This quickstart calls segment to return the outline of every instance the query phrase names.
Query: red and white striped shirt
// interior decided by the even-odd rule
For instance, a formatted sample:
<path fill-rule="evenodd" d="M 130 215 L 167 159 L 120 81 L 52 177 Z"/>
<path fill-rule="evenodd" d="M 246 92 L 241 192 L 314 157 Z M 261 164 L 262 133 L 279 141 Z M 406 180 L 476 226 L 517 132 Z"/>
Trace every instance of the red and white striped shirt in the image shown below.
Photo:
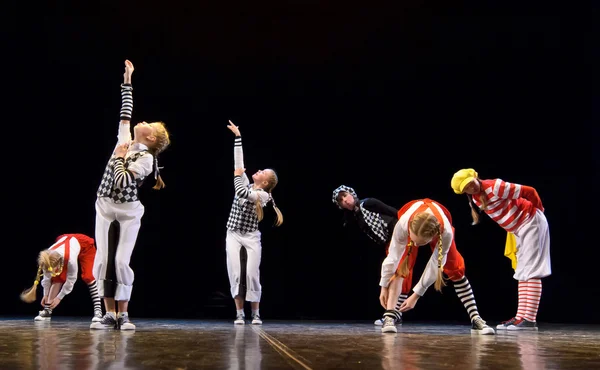
<path fill-rule="evenodd" d="M 481 183 L 482 193 L 473 195 L 473 201 L 481 210 L 482 206 L 481 197 L 484 193 L 488 201 L 487 208 L 483 211 L 508 232 L 514 232 L 532 216 L 537 212 L 533 202 L 528 199 L 528 190 L 531 189 L 535 192 L 533 188 L 517 184 L 507 182 L 499 179 L 493 180 L 480 180 Z M 533 201 L 541 206 L 541 202 L 538 197 L 538 201 Z"/>

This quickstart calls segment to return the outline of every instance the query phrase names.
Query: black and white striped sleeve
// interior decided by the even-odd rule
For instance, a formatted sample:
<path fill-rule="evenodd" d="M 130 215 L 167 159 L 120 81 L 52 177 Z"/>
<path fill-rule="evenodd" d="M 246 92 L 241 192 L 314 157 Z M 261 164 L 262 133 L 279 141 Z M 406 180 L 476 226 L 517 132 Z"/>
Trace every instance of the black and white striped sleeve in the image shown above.
<path fill-rule="evenodd" d="M 120 119 L 123 120 L 130 121 L 132 116 L 133 106 L 133 100 L 132 93 L 133 89 L 131 84 L 121 84 L 121 90 L 122 104 L 120 112 Z"/>
<path fill-rule="evenodd" d="M 125 168 L 124 161 L 123 157 L 118 157 L 115 159 L 114 168 L 115 184 L 116 188 L 123 189 L 129 186 L 134 183 L 135 177 L 133 173 Z"/>
<path fill-rule="evenodd" d="M 234 176 L 234 184 L 236 196 L 240 198 L 248 198 L 250 192 L 248 188 L 244 183 L 242 176 Z"/>

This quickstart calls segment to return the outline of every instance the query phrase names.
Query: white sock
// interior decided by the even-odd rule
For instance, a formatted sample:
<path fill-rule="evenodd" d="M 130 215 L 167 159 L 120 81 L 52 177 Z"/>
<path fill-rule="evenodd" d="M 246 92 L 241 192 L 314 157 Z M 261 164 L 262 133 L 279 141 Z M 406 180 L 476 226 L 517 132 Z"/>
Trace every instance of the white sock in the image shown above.
<path fill-rule="evenodd" d="M 244 311 L 243 309 L 238 309 L 240 310 L 236 310 L 237 315 L 240 315 L 245 316 Z"/>
<path fill-rule="evenodd" d="M 119 315 L 119 317 L 123 317 L 128 316 L 128 312 L 120 312 Z"/>
<path fill-rule="evenodd" d="M 111 312 L 107 312 L 107 314 L 111 315 L 113 318 L 117 318 L 115 317 L 117 316 L 115 311 L 109 311 Z"/>
<path fill-rule="evenodd" d="M 252 314 L 253 316 L 257 315 L 260 316 L 259 313 L 259 309 L 255 309 L 257 310 L 252 310 Z"/>

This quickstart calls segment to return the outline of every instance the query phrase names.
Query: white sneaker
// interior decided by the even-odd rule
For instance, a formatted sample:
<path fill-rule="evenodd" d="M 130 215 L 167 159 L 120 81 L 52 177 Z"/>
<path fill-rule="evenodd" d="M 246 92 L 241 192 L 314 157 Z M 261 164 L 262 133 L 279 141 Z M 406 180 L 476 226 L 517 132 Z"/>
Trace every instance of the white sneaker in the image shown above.
<path fill-rule="evenodd" d="M 237 315 L 235 320 L 234 323 L 234 324 L 239 325 L 244 325 L 245 323 L 245 316 L 240 314 L 241 315 Z"/>
<path fill-rule="evenodd" d="M 389 316 L 385 316 L 384 319 L 383 324 L 381 329 L 382 333 L 397 333 L 397 329 L 396 327 L 394 318 L 393 318 Z"/>
<path fill-rule="evenodd" d="M 256 325 L 262 325 L 263 322 L 262 321 L 259 315 L 253 315 L 252 318 L 251 324 Z"/>
<path fill-rule="evenodd" d="M 475 317 L 472 322 L 472 326 L 471 331 L 472 334 L 487 335 L 494 335 L 495 333 L 494 329 L 486 324 L 486 322 L 480 317 Z"/>
<path fill-rule="evenodd" d="M 101 322 L 103 317 L 101 309 L 100 311 L 96 310 L 98 311 L 94 311 L 94 315 L 92 319 L 92 322 Z"/>
<path fill-rule="evenodd" d="M 111 314 L 107 312 L 99 322 L 92 322 L 90 326 L 90 329 L 104 330 L 115 329 L 117 324 L 115 317 Z"/>
<path fill-rule="evenodd" d="M 383 324 L 384 319 L 383 318 L 379 318 L 381 319 L 378 319 L 374 321 L 374 325 L 378 326 L 382 326 Z"/>
<path fill-rule="evenodd" d="M 117 328 L 123 331 L 126 330 L 135 330 L 136 326 L 132 323 L 130 322 L 128 314 L 127 316 L 120 316 L 117 321 Z"/>
<path fill-rule="evenodd" d="M 51 311 L 45 309 L 41 311 L 39 311 L 38 317 L 37 315 L 34 319 L 34 321 L 50 321 L 51 319 Z"/>

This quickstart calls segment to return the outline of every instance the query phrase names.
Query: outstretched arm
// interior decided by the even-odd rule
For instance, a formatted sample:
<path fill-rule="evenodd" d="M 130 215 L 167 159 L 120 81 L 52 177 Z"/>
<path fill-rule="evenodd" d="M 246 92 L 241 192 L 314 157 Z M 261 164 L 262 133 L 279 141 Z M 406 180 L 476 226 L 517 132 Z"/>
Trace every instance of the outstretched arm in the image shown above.
<path fill-rule="evenodd" d="M 234 170 L 243 169 L 244 167 L 244 161 L 241 134 L 238 127 L 230 121 L 227 127 L 233 132 L 235 136 L 234 145 Z M 246 186 L 249 184 L 249 180 L 245 172 L 241 171 L 239 175 L 240 176 L 244 186 Z M 237 185 L 236 187 L 236 193 L 237 191 Z"/>
<path fill-rule="evenodd" d="M 133 89 L 131 79 L 134 68 L 133 64 L 129 60 L 125 60 L 125 69 L 123 83 L 121 86 L 121 93 L 122 103 L 120 113 L 120 121 L 117 146 L 125 144 L 131 141 L 130 123 L 133 110 L 133 100 L 132 93 Z"/>

